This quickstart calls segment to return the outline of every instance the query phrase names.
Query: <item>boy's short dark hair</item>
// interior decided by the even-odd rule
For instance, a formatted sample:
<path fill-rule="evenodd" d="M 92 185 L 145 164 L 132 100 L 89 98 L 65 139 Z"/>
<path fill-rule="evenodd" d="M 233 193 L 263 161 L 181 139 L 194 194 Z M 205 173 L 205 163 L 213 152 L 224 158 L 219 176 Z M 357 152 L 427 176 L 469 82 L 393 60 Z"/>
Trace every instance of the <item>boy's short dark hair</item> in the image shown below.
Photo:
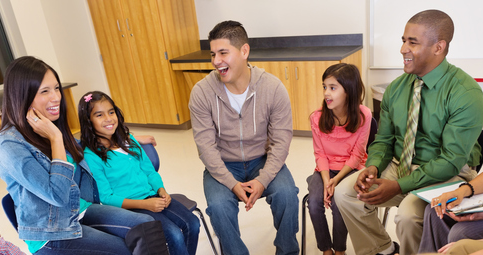
<path fill-rule="evenodd" d="M 217 24 L 209 33 L 208 37 L 209 43 L 213 40 L 220 39 L 228 39 L 231 45 L 239 49 L 245 44 L 248 43 L 248 36 L 242 24 L 236 21 L 228 20 L 229 21 L 224 21 Z"/>

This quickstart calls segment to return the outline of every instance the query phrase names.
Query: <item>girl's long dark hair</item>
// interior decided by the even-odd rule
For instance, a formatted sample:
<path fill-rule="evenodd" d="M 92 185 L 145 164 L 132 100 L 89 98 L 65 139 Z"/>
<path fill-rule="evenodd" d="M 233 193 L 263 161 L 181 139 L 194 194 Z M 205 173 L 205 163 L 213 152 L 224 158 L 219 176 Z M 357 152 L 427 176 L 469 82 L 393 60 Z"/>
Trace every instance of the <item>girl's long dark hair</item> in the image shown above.
<path fill-rule="evenodd" d="M 105 163 L 108 159 L 108 152 L 112 150 L 101 144 L 101 139 L 107 139 L 110 143 L 110 147 L 114 146 L 119 147 L 131 155 L 139 158 L 141 154 L 140 152 L 140 148 L 135 142 L 130 139 L 129 131 L 128 127 L 124 125 L 124 118 L 121 110 L 117 107 L 112 99 L 105 93 L 98 91 L 91 91 L 82 96 L 79 102 L 78 111 L 81 129 L 81 142 L 83 149 L 88 148 L 98 155 Z M 92 124 L 90 117 L 95 104 L 104 100 L 108 100 L 113 107 L 117 116 L 118 121 L 118 125 L 111 139 L 98 135 Z M 128 150 L 130 146 L 131 150 Z"/>
<path fill-rule="evenodd" d="M 347 107 L 347 123 L 345 130 L 354 134 L 358 129 L 358 128 L 364 124 L 365 118 L 364 114 L 360 110 L 360 105 L 364 99 L 365 89 L 358 69 L 355 65 L 344 63 L 338 63 L 327 68 L 322 77 L 322 81 L 323 81 L 330 77 L 334 77 L 343 87 L 347 95 L 346 103 Z M 332 110 L 328 109 L 326 101 L 323 100 L 321 112 L 322 112 L 319 122 L 319 127 L 320 131 L 327 134 L 332 132 L 335 125 L 335 119 L 336 117 Z"/>
<path fill-rule="evenodd" d="M 15 59 L 9 66 L 6 71 L 4 82 L 4 94 L 2 108 L 2 121 L 1 130 L 4 131 L 14 126 L 29 143 L 36 147 L 51 159 L 52 159 L 51 145 L 49 140 L 42 137 L 33 131 L 32 127 L 28 123 L 26 119 L 27 113 L 48 70 L 52 71 L 60 88 L 61 97 L 59 118 L 53 122 L 59 129 L 62 133 L 64 145 L 66 149 L 77 163 L 83 159 L 83 153 L 79 145 L 76 141 L 71 132 L 67 120 L 66 103 L 60 80 L 55 70 L 44 62 L 31 56 L 26 56 Z"/>

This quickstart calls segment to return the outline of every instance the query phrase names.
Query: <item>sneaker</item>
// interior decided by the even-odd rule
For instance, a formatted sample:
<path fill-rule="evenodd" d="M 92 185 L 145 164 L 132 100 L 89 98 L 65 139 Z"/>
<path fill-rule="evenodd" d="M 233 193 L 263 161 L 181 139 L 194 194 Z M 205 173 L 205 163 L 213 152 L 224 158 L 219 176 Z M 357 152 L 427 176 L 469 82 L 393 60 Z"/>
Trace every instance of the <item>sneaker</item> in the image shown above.
<path fill-rule="evenodd" d="M 394 251 L 392 253 L 388 254 L 382 254 L 378 253 L 375 255 L 392 255 L 399 254 L 400 247 L 398 243 L 394 241 L 393 240 L 394 246 Z"/>

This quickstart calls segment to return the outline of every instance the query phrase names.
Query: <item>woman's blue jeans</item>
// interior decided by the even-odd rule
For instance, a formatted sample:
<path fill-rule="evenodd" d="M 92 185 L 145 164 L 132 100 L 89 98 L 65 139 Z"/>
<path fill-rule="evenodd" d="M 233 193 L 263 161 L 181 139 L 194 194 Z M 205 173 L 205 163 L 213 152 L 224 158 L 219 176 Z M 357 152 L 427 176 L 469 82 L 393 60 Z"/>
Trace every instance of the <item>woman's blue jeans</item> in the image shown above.
<path fill-rule="evenodd" d="M 284 165 L 276 176 L 264 191 L 262 195 L 270 206 L 273 216 L 274 226 L 277 231 L 276 237 L 274 241 L 276 248 L 276 254 L 299 254 L 299 247 L 296 238 L 296 234 L 298 231 L 298 189 L 295 184 L 289 169 Z M 210 217 L 212 225 L 220 241 L 224 254 L 228 255 L 243 254 L 249 254 L 249 251 L 241 239 L 238 221 L 239 201 L 236 195 L 228 188 L 213 178 L 206 169 L 204 172 L 204 189 L 208 207 L 206 211 Z M 266 160 L 266 156 L 265 156 L 246 162 L 225 162 L 226 167 L 239 182 L 246 182 L 255 179 L 264 165 Z M 260 240 L 260 243 L 265 243 L 267 240 Z"/>
<path fill-rule="evenodd" d="M 170 255 L 195 255 L 197 247 L 198 241 L 200 224 L 199 219 L 182 204 L 174 199 L 172 199 L 170 205 L 161 212 L 154 212 L 147 210 L 135 209 L 131 211 L 142 213 L 149 215 L 155 219 L 161 221 L 168 246 L 168 248 Z"/>
<path fill-rule="evenodd" d="M 82 238 L 66 240 L 49 241 L 45 246 L 35 253 L 35 255 L 52 254 L 62 254 L 83 255 L 87 254 L 94 255 L 131 255 L 130 251 L 125 244 L 124 239 L 127 233 L 131 228 L 143 223 L 154 221 L 154 218 L 148 215 L 134 212 L 120 208 L 106 205 L 92 204 L 85 212 L 84 218 L 80 221 L 82 226 Z"/>

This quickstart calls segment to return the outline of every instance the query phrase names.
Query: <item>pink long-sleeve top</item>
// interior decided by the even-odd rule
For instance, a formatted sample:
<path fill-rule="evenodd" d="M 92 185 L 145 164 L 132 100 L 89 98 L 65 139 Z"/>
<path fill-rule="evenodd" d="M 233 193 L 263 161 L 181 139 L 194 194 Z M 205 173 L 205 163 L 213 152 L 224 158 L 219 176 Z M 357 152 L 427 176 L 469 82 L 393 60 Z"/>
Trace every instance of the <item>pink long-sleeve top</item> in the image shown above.
<path fill-rule="evenodd" d="M 326 134 L 320 131 L 319 126 L 319 121 L 321 114 L 321 108 L 311 114 L 310 118 L 313 137 L 314 152 L 316 163 L 316 171 L 341 170 L 345 164 L 354 169 L 358 169 L 359 170 L 365 167 L 365 163 L 367 159 L 366 146 L 367 146 L 372 116 L 370 109 L 363 105 L 360 105 L 360 109 L 365 117 L 365 123 L 354 133 L 348 132 L 345 130 L 345 126 L 335 126 L 333 130 L 330 134 Z"/>

